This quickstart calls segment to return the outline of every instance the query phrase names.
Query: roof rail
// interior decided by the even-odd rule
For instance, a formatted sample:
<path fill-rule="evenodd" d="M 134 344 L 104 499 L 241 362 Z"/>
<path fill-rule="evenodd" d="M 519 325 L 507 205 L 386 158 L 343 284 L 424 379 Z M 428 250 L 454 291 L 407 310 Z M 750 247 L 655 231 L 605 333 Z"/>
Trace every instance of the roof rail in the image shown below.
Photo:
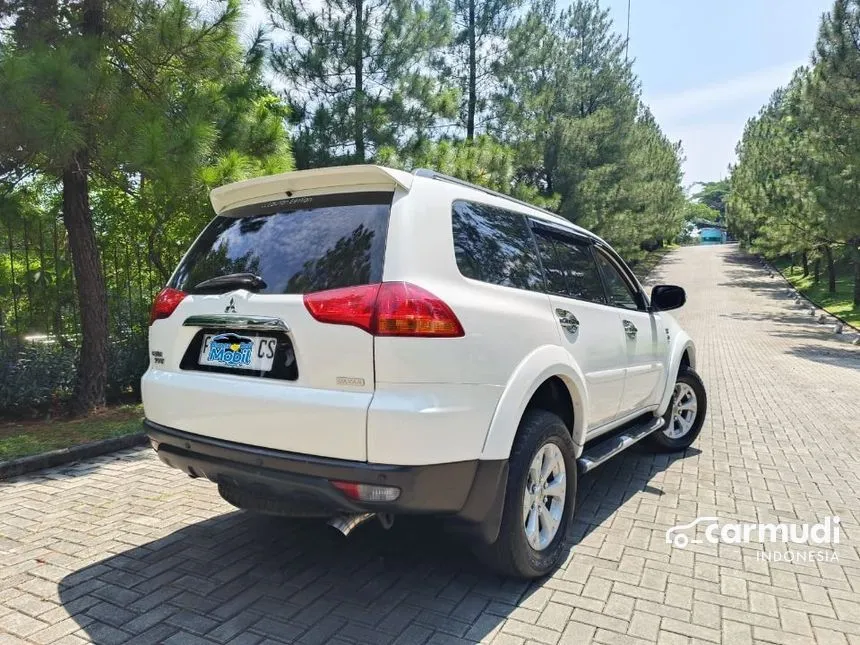
<path fill-rule="evenodd" d="M 516 198 L 482 186 L 451 176 L 430 169 L 420 168 L 413 171 L 414 176 L 429 178 L 444 181 L 472 188 L 493 196 L 508 200 L 518 204 L 541 212 L 556 218 L 562 218 L 562 216 L 547 209 L 542 208 Z"/>

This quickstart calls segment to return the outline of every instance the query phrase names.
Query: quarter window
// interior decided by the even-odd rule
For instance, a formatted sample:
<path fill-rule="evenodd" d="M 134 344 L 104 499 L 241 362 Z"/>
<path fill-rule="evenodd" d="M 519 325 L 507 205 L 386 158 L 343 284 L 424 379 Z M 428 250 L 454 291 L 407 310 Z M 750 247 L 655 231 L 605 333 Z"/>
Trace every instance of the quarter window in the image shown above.
<path fill-rule="evenodd" d="M 547 278 L 547 288 L 550 292 L 569 297 L 601 304 L 607 303 L 597 267 L 589 244 L 563 235 L 551 233 L 538 229 L 535 234 L 541 254 L 541 258 Z"/>
<path fill-rule="evenodd" d="M 637 292 L 633 290 L 628 281 L 620 272 L 616 266 L 603 251 L 597 249 L 597 260 L 604 278 L 606 285 L 606 290 L 609 298 L 612 305 L 628 309 L 635 310 L 639 309 L 639 300 L 637 296 Z"/>
<path fill-rule="evenodd" d="M 487 205 L 457 200 L 453 206 L 452 223 L 456 261 L 461 274 L 466 277 L 497 285 L 530 290 L 543 290 L 543 278 L 537 258 L 537 250 L 525 217 L 518 213 Z"/>

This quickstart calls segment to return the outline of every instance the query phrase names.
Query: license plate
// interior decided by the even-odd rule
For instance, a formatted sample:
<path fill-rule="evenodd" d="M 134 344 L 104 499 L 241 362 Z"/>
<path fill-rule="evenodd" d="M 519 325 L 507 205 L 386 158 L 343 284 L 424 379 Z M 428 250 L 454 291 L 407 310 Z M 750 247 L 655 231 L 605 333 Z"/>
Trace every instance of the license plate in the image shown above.
<path fill-rule="evenodd" d="M 220 334 L 208 334 L 204 336 L 199 361 L 200 366 L 214 366 L 238 369 L 246 369 L 265 372 L 271 371 L 278 339 L 270 337 L 250 337 L 231 332 Z"/>

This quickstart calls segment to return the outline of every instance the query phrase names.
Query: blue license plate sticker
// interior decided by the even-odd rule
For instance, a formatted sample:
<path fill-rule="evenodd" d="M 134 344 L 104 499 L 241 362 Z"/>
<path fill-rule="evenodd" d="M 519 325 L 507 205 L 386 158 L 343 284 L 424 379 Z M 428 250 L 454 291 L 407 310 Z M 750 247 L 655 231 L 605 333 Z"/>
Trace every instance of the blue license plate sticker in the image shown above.
<path fill-rule="evenodd" d="M 229 369 L 259 371 L 266 372 L 271 370 L 277 350 L 278 340 L 272 337 L 249 337 L 236 332 L 224 332 L 216 334 L 205 334 L 199 355 L 199 365 Z"/>
<path fill-rule="evenodd" d="M 227 333 L 215 336 L 211 340 L 207 356 L 207 362 L 211 364 L 220 364 L 225 366 L 238 368 L 251 366 L 252 360 L 253 340 L 233 333 Z"/>

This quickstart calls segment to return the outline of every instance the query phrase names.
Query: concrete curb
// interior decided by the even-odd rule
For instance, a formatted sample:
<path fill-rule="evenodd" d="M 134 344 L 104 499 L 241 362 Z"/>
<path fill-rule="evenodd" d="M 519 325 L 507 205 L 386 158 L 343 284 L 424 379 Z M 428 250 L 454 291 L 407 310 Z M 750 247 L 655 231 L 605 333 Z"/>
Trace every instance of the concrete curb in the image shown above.
<path fill-rule="evenodd" d="M 128 448 L 145 444 L 147 440 L 145 433 L 141 432 L 128 435 L 101 440 L 67 448 L 58 449 L 35 455 L 0 462 L 0 481 L 39 470 L 78 461 Z"/>
<path fill-rule="evenodd" d="M 804 309 L 808 309 L 819 315 L 819 325 L 825 320 L 829 320 L 831 324 L 840 324 L 843 331 L 830 333 L 833 339 L 854 344 L 860 344 L 860 329 L 848 323 L 840 317 L 829 312 L 823 307 L 798 290 L 780 270 L 761 256 L 753 254 L 759 261 L 762 267 L 771 273 L 772 277 L 780 279 L 786 286 L 785 290 L 788 297 L 797 299 L 795 301 L 805 301 L 807 305 L 802 305 Z"/>

